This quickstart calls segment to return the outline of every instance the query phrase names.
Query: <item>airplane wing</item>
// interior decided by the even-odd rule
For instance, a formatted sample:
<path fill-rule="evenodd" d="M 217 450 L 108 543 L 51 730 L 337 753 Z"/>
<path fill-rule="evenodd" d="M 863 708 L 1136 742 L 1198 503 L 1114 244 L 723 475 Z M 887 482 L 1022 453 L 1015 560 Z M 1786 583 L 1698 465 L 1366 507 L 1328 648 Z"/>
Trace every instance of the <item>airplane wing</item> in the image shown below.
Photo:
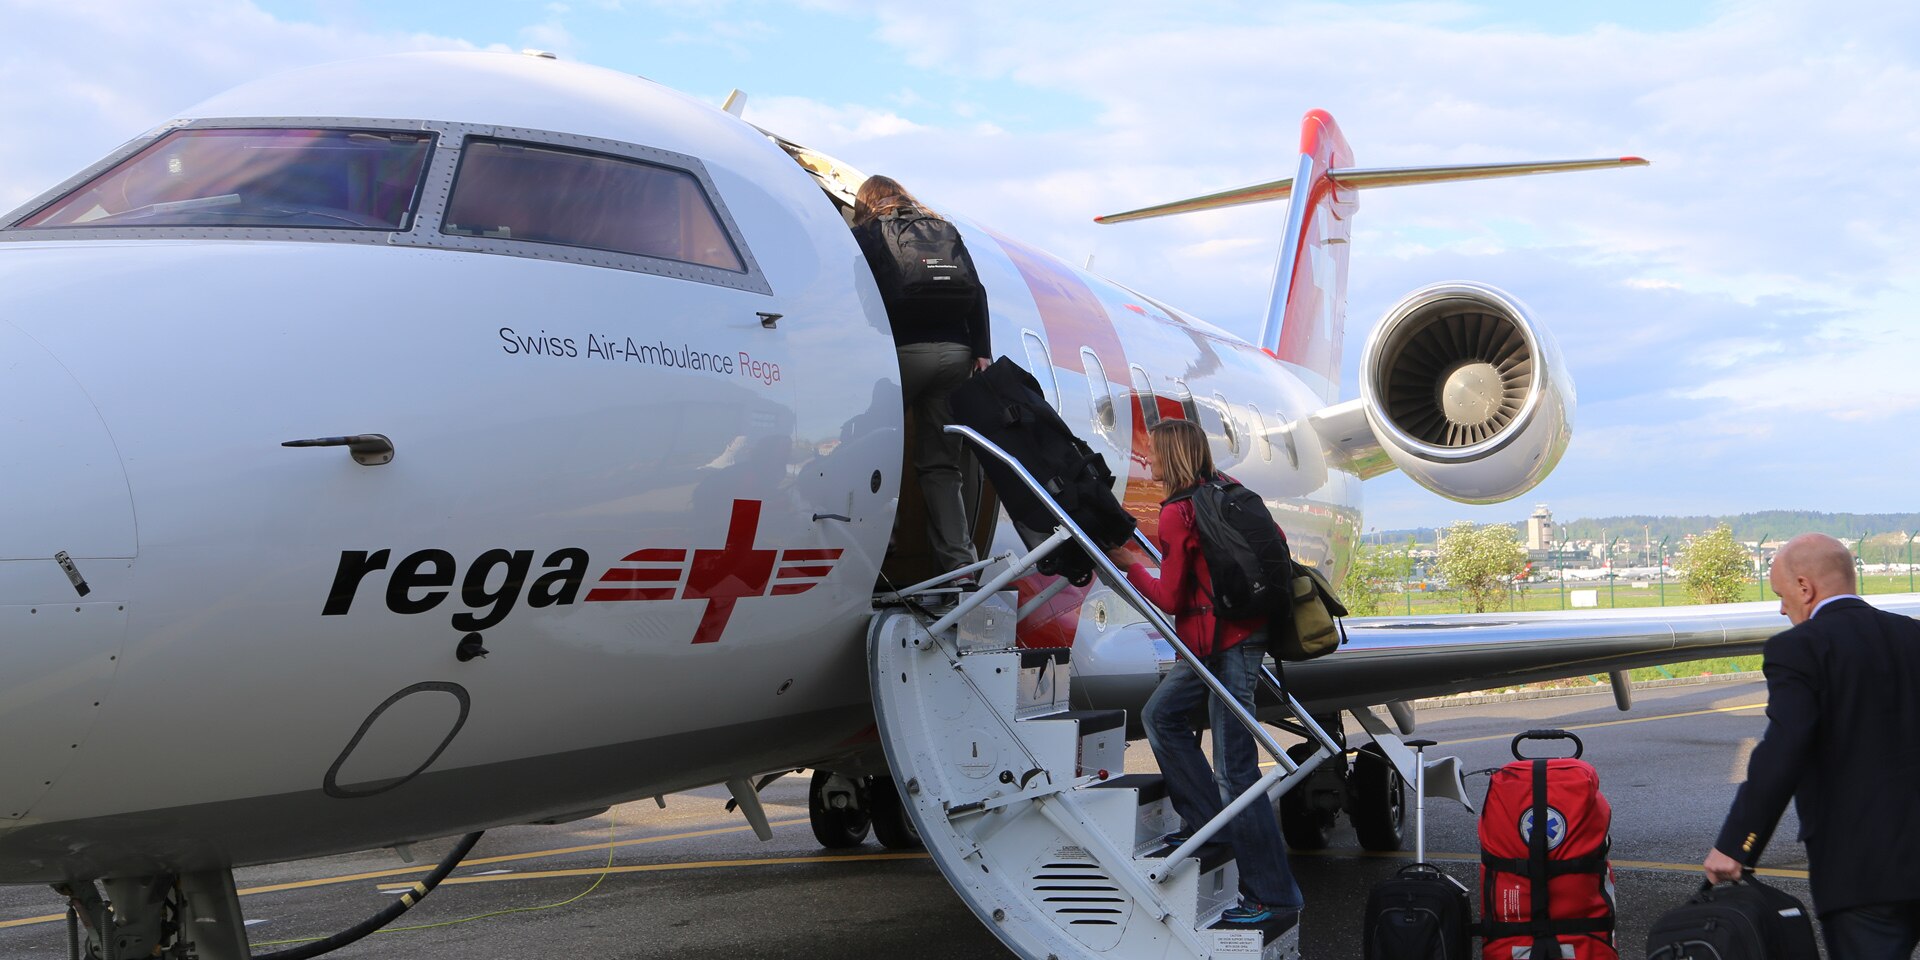
<path fill-rule="evenodd" d="M 1376 617 L 1347 619 L 1348 642 L 1336 652 L 1316 660 L 1285 666 L 1287 684 L 1314 709 L 1343 709 L 1699 659 L 1758 654 L 1766 639 L 1789 626 L 1776 601 L 1733 604 L 1427 617 Z M 1920 592 L 1866 598 L 1875 608 L 1920 618 Z"/>

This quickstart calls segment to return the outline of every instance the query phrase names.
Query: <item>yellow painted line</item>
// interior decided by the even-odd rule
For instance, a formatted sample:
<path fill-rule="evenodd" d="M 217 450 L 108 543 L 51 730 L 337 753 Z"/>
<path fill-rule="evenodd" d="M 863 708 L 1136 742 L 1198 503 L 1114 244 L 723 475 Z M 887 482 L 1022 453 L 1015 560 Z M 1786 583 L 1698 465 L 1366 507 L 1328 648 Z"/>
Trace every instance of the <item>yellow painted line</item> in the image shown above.
<path fill-rule="evenodd" d="M 1300 856 L 1357 859 L 1413 860 L 1407 851 L 1371 851 L 1346 849 L 1316 851 L 1288 850 L 1290 856 Z M 1686 864 L 1651 861 L 1621 860 L 1611 860 L 1611 866 L 1617 869 L 1643 870 L 1662 872 L 1697 873 L 1704 879 L 1704 864 Z M 1480 863 L 1481 857 L 1477 854 L 1439 853 L 1429 851 L 1426 858 L 1430 861 Z M 1756 871 L 1760 875 L 1779 878 L 1808 879 L 1808 871 L 1776 868 L 1761 868 Z"/>
<path fill-rule="evenodd" d="M 605 850 L 638 845 L 751 831 L 751 826 L 737 826 L 687 832 L 473 859 L 463 861 L 463 867 L 529 860 L 575 853 Z M 247 888 L 237 891 L 243 896 L 309 888 L 368 880 L 425 873 L 435 869 L 431 864 L 327 877 Z M 66 917 L 64 913 L 0 921 L 0 929 L 63 921 Z M 806 817 L 771 822 L 770 826 L 777 827 L 808 823 Z"/>
<path fill-rule="evenodd" d="M 1673 714 L 1605 721 L 1555 728 L 1572 731 L 1614 726 L 1728 713 L 1746 710 L 1763 709 L 1768 705 L 1764 701 L 1756 704 L 1706 709 Z M 1449 741 L 1441 741 L 1441 745 L 1449 746 L 1461 744 L 1492 741 L 1511 741 L 1512 735 L 1494 735 Z"/>
<path fill-rule="evenodd" d="M 509 873 L 479 876 L 449 877 L 442 885 L 491 883 L 550 878 L 595 877 L 605 874 L 615 874 L 800 864 L 918 860 L 929 859 L 929 854 L 923 852 L 864 854 L 685 862 Z M 389 884 L 379 887 L 384 892 L 410 889 L 404 885 Z"/>

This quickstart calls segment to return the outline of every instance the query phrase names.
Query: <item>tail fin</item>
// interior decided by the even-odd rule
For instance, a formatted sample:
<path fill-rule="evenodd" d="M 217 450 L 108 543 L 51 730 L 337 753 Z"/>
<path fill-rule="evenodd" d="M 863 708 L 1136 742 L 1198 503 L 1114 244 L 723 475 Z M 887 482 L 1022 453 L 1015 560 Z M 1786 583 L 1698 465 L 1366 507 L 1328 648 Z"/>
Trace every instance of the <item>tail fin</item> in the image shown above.
<path fill-rule="evenodd" d="M 1353 168 L 1352 152 L 1333 117 L 1317 108 L 1304 116 L 1296 176 L 1094 219 L 1099 223 L 1114 223 L 1293 197 L 1258 345 L 1272 356 L 1297 367 L 1330 403 L 1338 398 L 1351 219 L 1357 208 L 1357 189 L 1641 165 L 1648 162 L 1636 157 L 1565 161 L 1369 169 Z"/>

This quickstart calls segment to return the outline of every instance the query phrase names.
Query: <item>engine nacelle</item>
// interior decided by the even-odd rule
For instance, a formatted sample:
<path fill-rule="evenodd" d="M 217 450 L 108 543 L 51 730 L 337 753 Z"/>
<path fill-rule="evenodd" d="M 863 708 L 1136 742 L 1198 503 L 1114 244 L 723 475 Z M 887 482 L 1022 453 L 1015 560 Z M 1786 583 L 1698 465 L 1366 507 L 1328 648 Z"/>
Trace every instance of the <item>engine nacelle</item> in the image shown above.
<path fill-rule="evenodd" d="M 1429 285 L 1406 296 L 1385 314 L 1368 337 L 1359 371 L 1361 400 L 1374 439 L 1399 469 L 1433 492 L 1467 504 L 1508 500 L 1532 488 L 1551 471 L 1569 443 L 1576 401 L 1573 381 L 1550 334 L 1515 297 L 1490 286 L 1467 281 Z"/>

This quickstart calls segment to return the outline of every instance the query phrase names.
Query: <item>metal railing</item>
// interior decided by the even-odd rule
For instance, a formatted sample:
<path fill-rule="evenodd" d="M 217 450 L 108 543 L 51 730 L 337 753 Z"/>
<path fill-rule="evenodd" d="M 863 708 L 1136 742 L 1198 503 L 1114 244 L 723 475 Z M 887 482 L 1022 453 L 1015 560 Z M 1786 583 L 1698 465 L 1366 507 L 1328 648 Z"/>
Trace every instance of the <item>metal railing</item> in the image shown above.
<path fill-rule="evenodd" d="M 1163 866 L 1149 874 L 1157 882 L 1166 882 L 1173 867 L 1197 850 L 1253 803 L 1285 791 L 1306 777 L 1322 761 L 1341 752 L 1339 745 L 1313 720 L 1290 694 L 1280 691 L 1309 740 L 1319 748 L 1299 763 L 1293 760 L 1253 714 L 1244 707 L 1180 638 L 1168 617 L 1138 592 L 1101 548 L 1079 526 L 1023 464 L 973 429 L 953 424 L 944 431 L 964 437 L 982 451 L 1001 461 L 1046 505 L 1059 524 L 1052 536 L 985 584 L 978 593 L 964 598 L 955 608 L 927 629 L 929 634 L 938 635 L 999 590 L 1021 576 L 1069 539 L 1084 550 L 1104 582 L 1155 627 L 1209 690 L 1275 761 L 1276 768 L 1254 783 L 1163 860 Z M 1158 552 L 1137 529 L 1134 537 L 1158 560 Z"/>

